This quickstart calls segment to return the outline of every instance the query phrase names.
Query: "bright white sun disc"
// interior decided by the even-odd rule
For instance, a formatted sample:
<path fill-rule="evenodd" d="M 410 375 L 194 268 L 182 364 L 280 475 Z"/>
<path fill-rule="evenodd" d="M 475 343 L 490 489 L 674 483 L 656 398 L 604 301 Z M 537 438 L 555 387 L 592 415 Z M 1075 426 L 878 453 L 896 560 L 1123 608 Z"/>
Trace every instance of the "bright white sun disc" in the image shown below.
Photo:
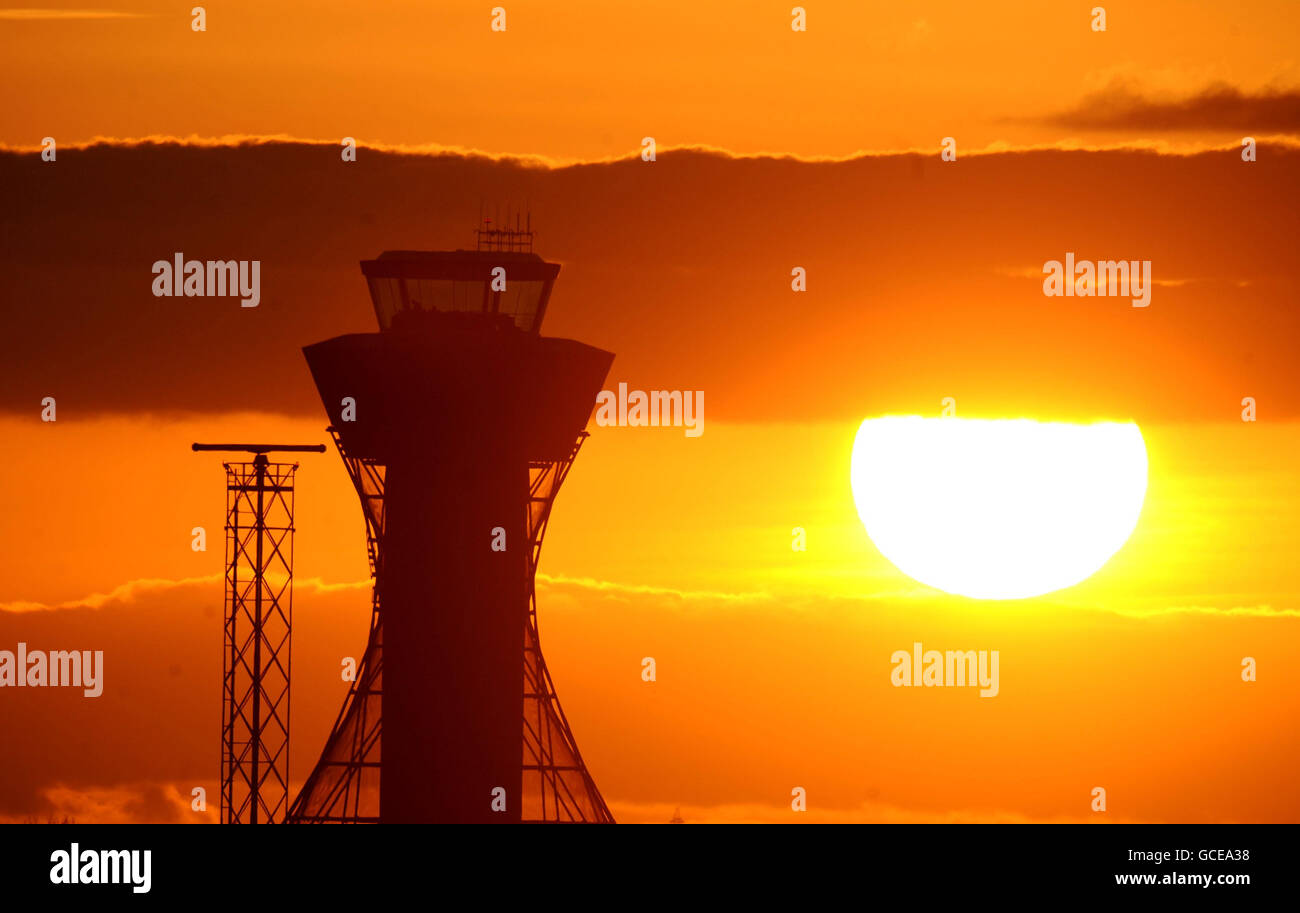
<path fill-rule="evenodd" d="M 983 599 L 1015 599 L 1036 596 L 1076 584 L 1096 572 L 1126 542 L 1135 527 L 1143 505 L 1147 484 L 1148 463 L 1144 440 L 1136 424 L 1105 422 L 1083 424 L 906 416 L 866 419 L 859 428 L 852 453 L 851 482 L 856 505 L 868 536 L 884 556 L 909 577 L 945 592 Z"/>

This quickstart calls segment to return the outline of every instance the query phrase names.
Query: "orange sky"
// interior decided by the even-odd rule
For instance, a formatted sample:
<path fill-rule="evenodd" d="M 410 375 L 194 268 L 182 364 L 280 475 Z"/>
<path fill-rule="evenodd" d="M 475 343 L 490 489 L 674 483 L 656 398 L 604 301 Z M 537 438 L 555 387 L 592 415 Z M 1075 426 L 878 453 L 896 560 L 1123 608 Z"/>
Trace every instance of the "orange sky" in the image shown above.
<path fill-rule="evenodd" d="M 1289 556 L 1300 498 L 1291 458 L 1300 446 L 1300 425 L 1147 427 L 1153 478 L 1141 524 L 1128 545 L 1096 577 L 1070 590 L 1017 603 L 976 602 L 931 591 L 896 572 L 867 541 L 849 499 L 846 461 L 853 425 L 714 425 L 693 441 L 673 431 L 598 429 L 586 446 L 558 505 L 543 555 L 539 602 L 543 643 L 585 756 L 620 820 L 664 820 L 680 805 L 691 820 L 786 820 L 781 798 L 793 784 L 808 788 L 817 820 L 1048 820 L 1086 818 L 1088 789 L 1105 784 L 1117 820 L 1293 820 L 1298 810 L 1290 784 L 1297 741 L 1297 598 Z M 191 553 L 189 530 L 199 524 L 218 535 L 222 518 L 220 461 L 187 451 L 191 438 L 283 434 L 305 442 L 322 438 L 319 421 L 220 416 L 174 423 L 114 419 L 25 431 L 15 419 L 3 423 L 11 478 L 39 478 L 42 466 L 61 466 L 62 485 L 9 487 L 4 497 L 33 527 L 22 550 L 5 552 L 1 574 L 11 594 L 55 609 L 8 605 L 0 614 L 1 641 L 108 649 L 108 687 L 100 705 L 59 693 L 8 695 L 15 725 L 36 727 L 31 751 L 9 759 L 5 804 L 12 814 L 46 808 L 43 798 L 74 814 L 192 820 L 180 797 L 211 781 L 218 707 L 219 552 Z M 343 697 L 338 661 L 359 651 L 369 612 L 359 511 L 335 455 L 303 458 L 298 490 L 294 775 L 304 777 Z M 1002 694 L 987 702 L 962 689 L 915 694 L 888 685 L 888 654 L 919 639 L 931 646 L 1000 649 Z M 95 464 L 74 470 L 63 455 L 84 445 L 97 449 Z M 1237 677 L 1242 655 L 1258 659 L 1261 681 L 1247 686 Z M 788 545 L 794 524 L 808 528 L 809 552 L 793 553 Z M 139 475 L 140 454 L 149 454 L 146 489 L 112 482 Z M 639 680 L 642 657 L 656 657 L 658 682 Z"/>
<path fill-rule="evenodd" d="M 791 33 L 788 4 L 508 3 L 508 32 L 490 32 L 488 6 L 314 4 L 234 3 L 209 7 L 208 32 L 191 33 L 185 7 L 140 1 L 51 19 L 0 10 L 1 145 L 28 151 L 50 134 L 61 144 L 57 163 L 0 149 L 3 309 L 0 370 L 0 645 L 107 650 L 107 690 L 99 703 L 59 692 L 0 692 L 0 713 L 27 738 L 0 763 L 0 820 L 69 813 L 79 820 L 191 820 L 189 789 L 215 786 L 220 703 L 221 459 L 188 451 L 193 439 L 328 440 L 299 347 L 374 326 L 357 263 L 386 249 L 466 246 L 481 203 L 529 203 L 539 230 L 538 251 L 563 265 L 544 330 L 616 351 L 610 384 L 706 391 L 705 434 L 595 426 L 559 499 L 540 563 L 540 637 L 583 755 L 618 820 L 861 820 L 1092 820 L 1090 789 L 1109 789 L 1108 821 L 1297 821 L 1293 760 L 1300 745 L 1300 595 L 1293 563 L 1300 513 L 1295 237 L 1300 228 L 1295 3 L 1107 3 L 1108 32 L 1091 32 L 1086 4 L 809 4 L 809 33 Z M 946 395 L 964 416 L 1137 420 L 1151 459 L 1147 502 L 1131 541 L 1089 581 L 1021 602 L 978 602 L 933 591 L 900 574 L 867 539 L 849 491 L 849 452 L 861 418 L 894 412 L 937 415 Z M 362 650 L 370 603 L 361 516 L 338 456 L 302 457 L 298 495 L 293 777 L 306 776 L 343 697 L 338 661 Z M 225 299 L 155 299 L 148 294 L 149 262 L 177 251 L 263 260 L 263 305 L 247 312 Z M 1046 299 L 1039 266 L 1065 254 L 1152 259 L 1157 284 L 1147 310 L 1110 299 Z M 936 649 L 999 649 L 1002 694 L 890 687 L 889 655 L 919 640 Z M 529 167 L 490 158 L 384 152 L 364 144 L 451 147 L 544 157 Z M 193 136 L 191 144 L 72 147 L 95 137 Z M 632 158 L 647 134 L 669 146 L 716 146 L 717 154 L 662 152 L 653 165 Z M 306 138 L 320 144 L 233 145 L 206 141 L 230 135 Z M 825 163 L 736 156 L 763 152 L 811 158 L 926 150 Z M 342 165 L 334 144 L 348 134 L 364 145 L 357 163 Z M 1258 163 L 1242 163 L 1236 145 L 1244 134 L 1262 138 Z M 231 387 L 228 371 L 257 368 L 263 383 Z M 939 162 L 939 139 L 957 136 L 959 161 Z M 58 396 L 58 422 L 38 421 L 43 395 Z M 792 786 L 808 789 L 807 816 L 788 810 Z M 808 268 L 809 292 L 790 292 L 791 266 Z M 1242 396 L 1259 399 L 1259 422 L 1240 421 Z M 208 529 L 209 551 L 190 551 L 191 527 Z M 1241 657 L 1258 659 L 1259 681 L 1240 681 Z M 793 526 L 808 530 L 808 552 L 790 550 Z M 658 681 L 641 681 L 642 657 L 657 657 Z M 1157 144 L 1164 154 L 1098 146 Z M 1062 143 L 1084 151 L 1024 151 Z"/>
<path fill-rule="evenodd" d="M 1124 90 L 1171 103 L 1221 82 L 1247 93 L 1293 88 L 1300 79 L 1293 40 L 1300 11 L 1291 0 L 1223 4 L 1177 0 L 1116 0 L 1107 4 L 1107 32 L 1092 32 L 1090 5 L 1002 0 L 883 4 L 846 1 L 808 4 L 808 31 L 790 30 L 792 3 L 735 1 L 714 3 L 511 2 L 505 33 L 490 30 L 492 4 L 385 2 L 379 9 L 342 0 L 298 5 L 237 0 L 209 8 L 207 32 L 191 32 L 189 8 L 160 1 L 31 3 L 22 6 L 118 11 L 125 18 L 0 19 L 4 77 L 12 92 L 0 112 L 0 142 L 31 146 L 49 134 L 69 143 L 104 136 L 253 134 L 448 146 L 570 159 L 627 156 L 650 134 L 663 146 L 705 144 L 743 153 L 847 156 L 862 150 L 934 149 L 945 135 L 971 150 L 993 143 L 1117 142 L 1138 139 L 1183 143 L 1236 141 L 1246 126 L 1256 134 L 1289 133 L 1283 124 L 1200 123 L 1191 133 L 1114 128 L 1096 130 L 1044 121 L 1078 108 L 1093 93 Z"/>

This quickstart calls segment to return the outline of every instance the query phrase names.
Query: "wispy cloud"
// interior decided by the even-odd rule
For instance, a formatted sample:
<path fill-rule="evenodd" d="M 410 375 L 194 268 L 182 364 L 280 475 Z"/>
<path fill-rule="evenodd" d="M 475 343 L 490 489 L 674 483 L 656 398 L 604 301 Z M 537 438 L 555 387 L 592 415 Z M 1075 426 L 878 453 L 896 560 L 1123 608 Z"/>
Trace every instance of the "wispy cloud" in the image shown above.
<path fill-rule="evenodd" d="M 27 811 L 0 811 L 0 824 L 49 823 L 103 824 L 108 823 L 218 823 L 217 784 L 213 782 L 198 784 L 150 781 L 109 785 L 56 783 L 41 789 L 34 803 L 35 808 Z M 214 800 L 202 812 L 193 809 L 192 790 L 194 785 L 201 785 Z"/>
<path fill-rule="evenodd" d="M 1110 610 L 1125 617 L 1142 618 L 1157 617 L 1173 615 L 1202 615 L 1223 617 L 1300 618 L 1300 609 L 1276 608 L 1267 604 L 1251 606 L 1219 607 L 1205 606 L 1177 606 L 1146 608 L 1119 608 Z"/>
<path fill-rule="evenodd" d="M 538 573 L 536 577 L 542 596 L 561 597 L 572 605 L 582 605 L 584 599 L 627 602 L 640 601 L 677 609 L 731 609 L 812 610 L 819 606 L 841 608 L 853 604 L 876 605 L 891 601 L 942 601 L 945 597 L 925 587 L 851 596 L 812 593 L 797 596 L 759 591 L 695 590 Z M 143 578 L 123 583 L 106 592 L 98 592 L 55 604 L 20 600 L 0 603 L 0 613 L 21 613 L 89 608 L 98 610 L 131 602 L 145 594 L 188 587 L 211 587 L 221 585 L 222 575 L 174 579 Z M 1219 607 L 1203 605 L 1140 607 L 1053 604 L 1055 608 L 1112 613 L 1130 618 L 1151 618 L 1175 615 L 1276 618 L 1300 617 L 1300 609 L 1267 605 Z M 326 595 L 349 591 L 366 591 L 373 584 L 370 579 L 331 583 L 317 577 L 294 579 L 297 592 Z"/>
<path fill-rule="evenodd" d="M 1300 131 L 1300 89 L 1273 89 L 1250 93 L 1225 83 L 1213 84 L 1192 95 L 1174 99 L 1152 99 L 1128 83 L 1115 83 L 1100 91 L 1087 96 L 1074 108 L 1038 119 L 1040 123 L 1090 131 L 1113 130 L 1139 130 L 1169 132 L 1205 129 L 1229 129 L 1251 135 L 1273 132 L 1294 134 Z"/>
<path fill-rule="evenodd" d="M 609 806 L 620 823 L 669 823 L 675 815 L 688 824 L 764 823 L 997 823 L 1001 824 L 1056 823 L 1074 823 L 1093 820 L 1081 817 L 1032 818 L 1018 812 L 996 809 L 958 809 L 938 811 L 908 808 L 881 802 L 868 802 L 854 808 L 818 808 L 814 805 L 804 812 L 795 812 L 789 806 L 759 803 L 733 803 L 714 805 L 676 805 L 664 803 L 625 802 L 609 797 Z M 1121 819 L 1108 815 L 1109 823 L 1118 823 Z"/>
<path fill-rule="evenodd" d="M 62 21 L 148 18 L 145 14 L 125 11 L 108 10 L 17 8 L 15 9 L 0 9 L 0 20 L 19 21 Z"/>
<path fill-rule="evenodd" d="M 1046 274 L 1042 266 L 1032 266 L 999 268 L 992 271 L 997 275 L 1009 278 L 1031 279 L 1041 282 Z M 1173 288 L 1181 287 L 1193 282 L 1212 281 L 1216 280 L 1185 278 L 1152 278 L 1153 286 Z M 1094 279 L 1096 288 L 1099 293 L 1104 292 L 1107 286 L 1105 276 L 1099 276 Z M 1234 284 L 1241 286 L 1248 283 L 1244 280 L 1238 280 Z M 1088 258 L 1078 257 L 1079 263 Z M 1124 260 L 1123 256 L 1112 259 Z"/>
<path fill-rule="evenodd" d="M 639 161 L 640 150 L 605 156 L 556 156 L 531 153 L 493 152 L 474 147 L 437 143 L 396 143 L 374 140 L 358 142 L 358 149 L 401 155 L 432 157 L 452 157 L 501 163 L 544 170 Z M 1237 148 L 1235 143 L 1201 141 L 1171 142 L 1166 139 L 1137 139 L 1097 144 L 1069 138 L 1050 142 L 1016 143 L 996 139 L 981 147 L 963 147 L 960 154 L 964 157 L 990 157 L 1039 152 L 1142 152 L 1179 157 Z M 100 146 L 127 149 L 162 146 L 207 149 L 286 145 L 336 148 L 339 141 L 286 134 L 253 134 L 191 135 L 157 134 L 145 136 L 99 136 L 60 143 L 60 151 L 93 149 Z M 934 147 L 906 147 L 863 149 L 841 155 L 805 155 L 773 151 L 737 152 L 722 146 L 699 144 L 658 146 L 658 157 L 686 155 L 740 161 L 771 161 L 838 164 L 903 156 L 934 157 Z M 1259 129 L 1255 138 L 1290 148 L 1300 146 L 1300 141 L 1283 130 L 1273 136 Z M 39 153 L 43 147 L 38 143 L 16 143 L 0 141 L 0 152 Z"/>
<path fill-rule="evenodd" d="M 536 578 L 540 584 L 557 589 L 574 589 L 591 591 L 608 596 L 642 596 L 665 597 L 676 602 L 762 602 L 771 601 L 773 597 L 765 592 L 735 592 L 688 590 L 641 584 L 628 584 L 585 578 L 539 573 Z"/>
<path fill-rule="evenodd" d="M 162 578 L 142 578 L 121 584 L 105 593 L 94 593 L 60 603 L 46 603 L 20 600 L 0 603 L 0 612 L 19 613 L 86 608 L 101 609 L 110 604 L 132 602 L 140 593 L 174 589 L 189 586 L 216 584 L 222 580 L 221 574 L 202 577 L 174 579 Z"/>
<path fill-rule="evenodd" d="M 208 587 L 220 585 L 223 578 L 219 575 L 175 579 L 161 578 L 143 578 L 123 583 L 106 592 L 99 592 L 57 603 L 48 603 L 18 600 L 0 603 L 0 612 L 18 613 L 66 610 L 88 608 L 99 610 L 113 604 L 130 603 L 141 595 L 189 587 Z M 295 589 L 301 592 L 328 594 L 352 590 L 367 590 L 371 585 L 370 579 L 352 582 L 329 583 L 319 578 L 297 578 L 294 582 Z"/>

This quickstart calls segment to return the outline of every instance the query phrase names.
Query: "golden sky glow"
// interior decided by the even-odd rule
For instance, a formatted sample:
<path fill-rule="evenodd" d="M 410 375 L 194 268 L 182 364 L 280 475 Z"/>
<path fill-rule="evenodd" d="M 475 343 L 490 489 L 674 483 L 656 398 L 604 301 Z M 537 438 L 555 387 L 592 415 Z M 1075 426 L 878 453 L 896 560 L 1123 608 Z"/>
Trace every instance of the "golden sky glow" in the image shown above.
<path fill-rule="evenodd" d="M 1300 489 L 1288 457 L 1300 448 L 1300 425 L 1147 428 L 1153 475 L 1142 520 L 1129 543 L 1092 578 L 1068 590 L 1017 602 L 979 602 L 945 595 L 909 580 L 873 548 L 855 514 L 846 474 L 855 426 L 718 426 L 691 441 L 675 430 L 596 429 L 561 496 L 544 551 L 539 598 L 542 638 L 584 754 L 621 820 L 664 820 L 680 805 L 691 820 L 783 820 L 782 788 L 793 776 L 811 790 L 816 820 L 1069 820 L 1088 817 L 1078 798 L 1100 776 L 1124 800 L 1120 820 L 1290 820 L 1298 810 L 1288 799 L 1300 683 L 1288 658 L 1300 645 L 1291 544 L 1300 533 Z M 4 492 L 16 515 L 37 518 L 28 546 L 3 554 L 8 594 L 51 607 L 102 594 L 92 608 L 0 614 L 0 633 L 38 643 L 79 631 L 88 643 L 110 644 L 119 663 L 109 673 L 148 688 L 149 665 L 129 677 L 122 664 L 160 631 L 177 656 L 172 671 L 194 694 L 173 699 L 175 713 L 198 715 L 193 725 L 147 737 L 127 758 L 179 739 L 172 768 L 116 765 L 133 798 L 137 779 L 173 783 L 177 799 L 154 814 L 184 819 L 185 774 L 207 783 L 212 744 L 202 670 L 218 661 L 210 644 L 219 637 L 219 554 L 190 552 L 191 526 L 219 533 L 222 516 L 220 460 L 187 451 L 192 438 L 281 433 L 306 441 L 322 438 L 320 421 L 221 416 L 182 423 L 112 420 L 28 430 L 3 422 L 10 478 L 34 478 L 40 465 L 58 467 L 64 486 L 16 486 Z M 295 744 L 315 746 L 327 732 L 342 697 L 336 657 L 354 654 L 364 635 L 369 603 L 359 510 L 336 456 L 303 457 L 298 493 Z M 888 653 L 917 641 L 934 648 L 999 649 L 1003 658 L 1000 696 L 986 702 L 957 688 L 930 701 L 889 685 Z M 1247 745 L 1257 788 L 1225 790 Z M 1237 678 L 1241 655 L 1256 657 L 1264 674 L 1252 691 Z M 63 454 L 93 442 L 99 449 L 94 466 L 76 468 Z M 138 472 L 140 453 L 151 454 L 147 489 L 112 484 Z M 635 674 L 642 655 L 656 656 L 661 679 L 650 687 Z M 85 818 L 95 793 L 73 790 L 62 801 Z M 808 552 L 789 548 L 795 524 L 808 530 Z M 627 484 L 647 464 L 656 466 L 654 485 Z M 294 762 L 300 778 L 315 755 L 304 746 Z M 101 795 L 108 817 L 134 814 Z M 91 732 L 114 738 L 97 718 L 85 717 Z M 961 743 L 987 746 L 979 753 L 952 753 Z M 72 621 L 87 610 L 104 622 Z"/>
<path fill-rule="evenodd" d="M 0 12 L 0 188 L 4 189 L 6 331 L 0 345 L 0 646 L 107 648 L 109 684 L 100 703 L 0 693 L 0 715 L 40 734 L 39 745 L 0 764 L 0 821 L 56 812 L 85 820 L 190 820 L 191 785 L 216 786 L 223 497 L 221 458 L 189 452 L 195 439 L 329 440 L 299 347 L 374 326 L 357 262 L 385 250 L 467 247 L 480 205 L 528 203 L 539 227 L 538 252 L 563 266 L 544 329 L 616 352 L 608 384 L 706 392 L 705 432 L 594 426 L 559 498 L 540 560 L 540 638 L 584 758 L 619 821 L 791 821 L 790 787 L 808 788 L 807 821 L 1092 820 L 1090 789 L 1108 788 L 1111 821 L 1297 821 L 1294 759 L 1300 748 L 1300 604 L 1300 412 L 1294 240 L 1300 230 L 1298 3 L 1108 2 L 1106 33 L 1091 31 L 1087 4 L 1006 2 L 810 3 L 807 34 L 790 31 L 790 3 L 508 2 L 508 31 L 490 31 L 490 4 L 234 2 L 209 6 L 206 33 L 190 31 L 189 4 L 74 1 Z M 1058 590 L 1060 566 L 978 580 L 1017 600 L 973 600 L 919 583 L 881 553 L 853 503 L 853 448 L 863 419 L 916 414 L 936 423 L 948 395 L 959 417 L 1141 429 L 1145 487 L 1135 527 L 1136 449 L 1089 492 L 1092 525 L 1078 529 L 1030 497 L 997 519 L 1024 542 L 1023 516 L 1072 532 L 1072 551 L 1110 554 L 1096 572 Z M 356 497 L 334 449 L 298 460 L 293 778 L 305 777 L 345 693 L 338 662 L 362 651 L 370 605 L 364 531 Z M 261 258 L 265 287 L 255 310 L 217 299 L 150 298 L 149 263 L 182 249 L 190 255 Z M 1074 255 L 1151 260 L 1150 306 L 1112 298 L 1045 298 L 1041 264 Z M 919 643 L 932 650 L 999 650 L 1000 694 L 892 686 L 890 655 Z M 915 535 L 905 563 L 937 584 L 951 568 Z M 97 138 L 183 137 L 185 142 L 76 148 Z M 351 135 L 363 146 L 356 163 L 341 165 L 337 143 Z M 50 135 L 61 151 L 48 167 L 34 150 Z M 44 395 L 58 397 L 58 422 L 39 421 Z M 1239 157 L 1245 135 L 1261 140 L 1257 163 Z M 637 157 L 648 135 L 662 150 L 653 165 Z M 807 293 L 790 290 L 793 266 L 807 269 Z M 657 682 L 640 680 L 645 656 L 657 658 Z M 938 158 L 946 136 L 956 137 L 958 161 Z M 191 550 L 192 528 L 206 529 L 208 551 Z M 1258 400 L 1258 421 L 1242 421 L 1244 397 Z M 1258 681 L 1241 680 L 1244 657 L 1258 662 Z M 1086 465 L 1107 452 L 1070 449 Z"/>
<path fill-rule="evenodd" d="M 69 143 L 97 137 L 269 135 L 396 144 L 429 144 L 572 160 L 627 156 L 650 134 L 663 146 L 708 145 L 736 152 L 845 157 L 864 150 L 934 149 L 948 135 L 969 151 L 1000 142 L 1023 146 L 1072 140 L 1090 145 L 1147 140 L 1183 144 L 1236 142 L 1246 125 L 1228 124 L 1172 133 L 1134 128 L 1089 129 L 1044 121 L 1081 106 L 1091 94 L 1121 89 L 1172 102 L 1222 83 L 1250 93 L 1295 86 L 1300 77 L 1292 46 L 1300 11 L 1290 0 L 1238 4 L 1230 13 L 1219 4 L 1157 0 L 1108 2 L 1106 33 L 1093 33 L 1088 6 L 1003 0 L 868 4 L 846 0 L 808 4 L 808 32 L 792 33 L 789 2 L 609 3 L 587 0 L 560 4 L 523 0 L 509 4 L 506 32 L 490 31 L 490 5 L 384 2 L 382 12 L 345 0 L 296 5 L 243 0 L 208 9 L 208 31 L 191 33 L 189 8 L 156 0 L 127 3 L 70 2 L 72 9 L 126 11 L 138 18 L 0 21 L 4 79 L 13 90 L 0 115 L 0 141 L 27 147 L 49 134 Z"/>

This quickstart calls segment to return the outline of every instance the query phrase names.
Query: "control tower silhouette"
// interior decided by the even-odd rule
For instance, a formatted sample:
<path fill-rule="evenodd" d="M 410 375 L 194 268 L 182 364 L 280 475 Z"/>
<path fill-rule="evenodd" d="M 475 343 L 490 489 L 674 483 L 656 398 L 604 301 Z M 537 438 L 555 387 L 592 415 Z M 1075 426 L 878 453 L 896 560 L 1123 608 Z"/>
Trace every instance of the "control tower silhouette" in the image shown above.
<path fill-rule="evenodd" d="M 558 700 L 538 642 L 534 577 L 549 510 L 586 434 L 584 428 L 614 355 L 573 340 L 543 337 L 538 333 L 559 267 L 532 253 L 532 231 L 479 229 L 477 251 L 390 251 L 362 264 L 381 331 L 340 336 L 303 349 L 332 425 L 330 430 L 362 501 L 374 583 L 372 620 L 366 652 L 321 757 L 289 811 L 293 822 L 613 822 L 612 817 L 584 764 Z"/>

